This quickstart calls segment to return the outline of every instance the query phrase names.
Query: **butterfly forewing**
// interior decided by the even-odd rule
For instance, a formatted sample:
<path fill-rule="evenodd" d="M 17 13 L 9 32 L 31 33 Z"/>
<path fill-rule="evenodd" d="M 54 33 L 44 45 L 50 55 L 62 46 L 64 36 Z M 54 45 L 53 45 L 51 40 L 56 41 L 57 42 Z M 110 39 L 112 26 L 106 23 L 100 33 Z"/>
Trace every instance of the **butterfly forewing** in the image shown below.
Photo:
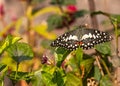
<path fill-rule="evenodd" d="M 112 37 L 107 34 L 107 33 L 93 29 L 81 28 L 77 29 L 76 29 L 66 33 L 60 36 L 54 41 L 51 43 L 51 46 L 56 47 L 63 47 L 70 50 L 74 50 L 78 48 L 79 46 L 84 49 L 86 49 L 86 50 L 91 48 L 95 46 L 93 45 L 99 44 L 104 42 L 108 42 L 108 41 L 112 40 Z"/>

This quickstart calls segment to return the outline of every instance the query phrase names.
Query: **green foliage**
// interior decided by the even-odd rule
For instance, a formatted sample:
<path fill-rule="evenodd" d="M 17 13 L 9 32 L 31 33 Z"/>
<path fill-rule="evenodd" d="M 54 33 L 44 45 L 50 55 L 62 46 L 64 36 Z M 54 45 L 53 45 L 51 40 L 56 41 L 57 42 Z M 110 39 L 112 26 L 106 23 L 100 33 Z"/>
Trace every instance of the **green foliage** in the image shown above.
<path fill-rule="evenodd" d="M 104 43 L 103 43 L 95 46 L 96 50 L 102 54 L 107 55 L 111 55 L 111 52 L 110 43 L 108 42 Z"/>
<path fill-rule="evenodd" d="M 1 42 L 0 49 L 0 54 L 1 54 L 10 46 L 21 39 L 20 37 L 14 37 L 10 35 L 9 34 L 3 42 Z"/>
<path fill-rule="evenodd" d="M 49 64 L 45 63 L 40 65 L 39 69 L 37 70 L 32 71 L 28 72 L 18 71 L 20 63 L 26 60 L 32 60 L 34 56 L 33 53 L 32 48 L 26 43 L 17 42 L 22 38 L 9 35 L 0 43 L 0 55 L 4 57 L 1 58 L 7 58 L 6 62 L 8 62 L 9 58 L 10 57 L 5 56 L 4 55 L 6 50 L 7 52 L 10 56 L 17 64 L 15 65 L 16 67 L 16 71 L 14 71 L 10 69 L 10 73 L 6 66 L 10 67 L 10 65 L 8 65 L 0 63 L 0 73 L 1 71 L 0 80 L 0 86 L 3 86 L 4 77 L 7 76 L 10 78 L 14 85 L 20 80 L 24 80 L 29 84 L 30 81 L 32 85 L 33 86 L 86 86 L 87 84 L 87 78 L 93 77 L 98 81 L 99 85 L 100 86 L 112 86 L 112 83 L 110 79 L 111 74 L 111 70 L 108 69 L 112 68 L 112 66 L 107 57 L 112 55 L 112 54 L 110 46 L 110 43 L 105 43 L 95 46 L 96 51 L 95 54 L 90 54 L 92 55 L 85 54 L 83 50 L 80 47 L 76 50 L 71 52 L 71 51 L 61 48 L 56 48 L 53 55 L 52 56 L 53 63 L 50 63 L 51 59 L 51 58 L 47 57 L 49 58 L 47 59 Z M 48 46 L 50 41 L 56 38 L 56 34 L 49 32 L 57 28 L 67 26 L 67 24 L 65 24 L 65 20 L 69 26 L 69 22 L 73 22 L 76 18 L 81 17 L 82 17 L 86 14 L 89 14 L 90 12 L 86 10 L 77 10 L 77 8 L 73 6 L 76 4 L 76 0 L 51 0 L 52 5 L 53 4 L 58 4 L 55 6 L 53 6 L 35 10 L 34 7 L 36 5 L 32 6 L 32 5 L 28 6 L 29 9 L 25 13 L 27 17 L 28 21 L 27 32 L 28 30 L 28 33 L 34 32 L 32 33 L 38 33 L 41 37 L 42 35 L 42 39 L 48 40 L 46 41 L 41 42 L 41 47 L 47 49 L 51 46 Z M 117 41 L 118 39 L 119 34 L 120 36 L 120 31 L 117 26 L 119 26 L 118 23 L 120 23 L 120 15 L 115 15 L 107 13 L 100 11 L 96 11 L 98 12 L 93 12 L 89 15 L 93 16 L 101 14 L 108 17 L 112 23 L 115 29 L 115 33 L 116 39 Z M 7 32 L 11 27 L 15 26 L 15 32 L 22 30 L 20 29 L 22 22 L 22 17 L 15 22 L 13 22 L 4 29 L 0 34 L 1 36 Z M 37 25 L 34 25 L 34 21 L 37 17 L 46 14 L 50 14 L 48 13 L 53 13 L 53 15 L 49 16 L 46 21 L 43 22 Z M 66 8 L 71 5 L 75 9 L 70 9 L 76 12 L 70 13 L 62 8 L 62 6 L 66 6 Z M 31 4 L 34 4 L 41 2 L 46 0 L 32 0 Z M 102 69 L 99 68 L 99 66 L 95 59 L 99 54 L 99 57 L 98 59 Z M 103 71 L 104 75 L 104 77 L 101 73 L 101 70 Z M 35 53 L 37 57 L 39 51 Z M 42 56 L 45 51 L 43 49 Z M 14 66 L 13 62 L 12 61 L 11 62 Z M 5 67 L 7 69 L 4 71 Z M 34 11 L 34 14 L 31 13 Z M 36 41 L 40 39 L 35 40 Z"/>
<path fill-rule="evenodd" d="M 49 16 L 47 20 L 48 26 L 48 31 L 50 31 L 54 29 L 54 28 L 61 27 L 63 25 L 63 21 L 62 16 L 55 14 L 50 16 Z"/>
<path fill-rule="evenodd" d="M 65 86 L 82 86 L 82 79 L 81 79 L 73 74 L 71 73 L 67 73 L 66 77 L 66 81 Z"/>
<path fill-rule="evenodd" d="M 81 11 L 77 11 L 74 15 L 75 18 L 82 17 L 89 12 L 86 10 L 79 10 Z"/>
<path fill-rule="evenodd" d="M 19 42 L 15 43 L 15 44 L 10 46 L 7 50 L 7 51 L 16 62 L 19 63 L 22 61 L 27 60 L 31 60 L 33 58 L 33 54 L 32 50 L 28 44 L 24 43 L 17 43 Z"/>
<path fill-rule="evenodd" d="M 68 55 L 69 55 L 70 51 L 67 50 L 62 48 L 57 48 L 55 52 L 55 58 L 57 63 L 56 64 L 59 68 L 61 66 L 63 61 L 65 60 Z"/>
<path fill-rule="evenodd" d="M 17 76 L 15 78 L 16 71 L 13 71 L 7 76 L 12 80 L 13 84 L 14 84 L 20 80 L 25 80 L 28 84 L 30 82 L 33 76 L 33 74 L 28 72 L 17 72 Z"/>
<path fill-rule="evenodd" d="M 102 78 L 100 82 L 100 86 L 113 86 L 112 83 L 112 81 L 111 81 L 109 76 L 107 75 L 106 75 L 103 77 Z"/>
<path fill-rule="evenodd" d="M 94 69 L 94 77 L 97 81 L 101 81 L 100 80 L 102 76 L 98 67 L 99 66 L 95 66 Z"/>
<path fill-rule="evenodd" d="M 0 63 L 0 73 L 4 68 L 8 65 L 6 65 L 2 63 Z"/>
<path fill-rule="evenodd" d="M 76 0 L 51 0 L 51 4 L 55 4 L 68 5 L 75 5 L 76 4 Z"/>

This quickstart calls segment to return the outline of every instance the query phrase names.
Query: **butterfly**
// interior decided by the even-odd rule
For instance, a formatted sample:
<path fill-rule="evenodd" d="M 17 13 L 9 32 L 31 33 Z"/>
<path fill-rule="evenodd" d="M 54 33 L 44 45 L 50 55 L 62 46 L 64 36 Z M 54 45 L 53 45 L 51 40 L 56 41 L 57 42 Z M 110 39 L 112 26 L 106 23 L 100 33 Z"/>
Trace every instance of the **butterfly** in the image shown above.
<path fill-rule="evenodd" d="M 83 27 L 78 27 L 80 28 L 67 32 L 60 36 L 51 43 L 51 46 L 54 47 L 62 47 L 72 51 L 78 49 L 76 48 L 81 47 L 83 49 L 87 50 L 92 48 L 96 45 L 102 43 L 110 41 L 113 39 L 112 36 L 111 37 L 108 33 L 101 31 L 100 31 L 96 29 L 92 29 Z"/>

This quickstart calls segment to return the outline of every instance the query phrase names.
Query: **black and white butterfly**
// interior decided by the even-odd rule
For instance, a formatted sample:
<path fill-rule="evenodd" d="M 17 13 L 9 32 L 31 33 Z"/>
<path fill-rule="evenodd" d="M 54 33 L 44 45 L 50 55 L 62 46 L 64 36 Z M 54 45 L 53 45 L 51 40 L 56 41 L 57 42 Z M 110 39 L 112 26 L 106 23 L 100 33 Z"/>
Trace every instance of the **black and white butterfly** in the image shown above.
<path fill-rule="evenodd" d="M 104 32 L 94 29 L 87 28 L 83 27 L 80 27 L 80 28 L 73 30 L 69 32 L 67 32 L 60 36 L 50 44 L 52 45 L 50 46 L 55 47 L 62 47 L 72 51 L 72 50 L 76 50 L 79 46 L 83 49 L 87 50 L 92 48 L 96 45 L 102 43 L 107 42 L 112 40 L 112 35 L 111 37 L 108 33 Z"/>

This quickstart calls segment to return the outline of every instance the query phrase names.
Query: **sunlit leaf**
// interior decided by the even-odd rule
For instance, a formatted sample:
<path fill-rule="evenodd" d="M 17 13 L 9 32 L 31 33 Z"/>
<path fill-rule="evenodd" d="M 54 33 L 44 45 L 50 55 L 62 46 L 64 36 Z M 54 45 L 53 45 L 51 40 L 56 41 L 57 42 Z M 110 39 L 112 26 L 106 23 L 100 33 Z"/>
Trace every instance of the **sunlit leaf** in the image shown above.
<path fill-rule="evenodd" d="M 47 86 L 58 86 L 56 84 L 52 82 L 53 75 L 55 70 L 56 70 L 56 67 L 52 67 L 50 66 L 44 65 L 41 70 L 42 79 L 44 84 Z"/>
<path fill-rule="evenodd" d="M 24 43 L 17 43 L 19 42 L 16 43 L 8 48 L 7 52 L 8 50 L 8 52 L 15 61 L 19 63 L 22 61 L 27 60 L 31 60 L 33 57 L 33 52 L 31 48 L 28 44 Z"/>
<path fill-rule="evenodd" d="M 33 15 L 31 17 L 32 20 L 39 16 L 53 12 L 53 13 L 58 14 L 62 14 L 58 6 L 48 6 L 50 7 L 46 7 L 42 9 L 41 9 Z"/>
<path fill-rule="evenodd" d="M 37 32 L 37 33 L 46 38 L 50 40 L 52 40 L 56 38 L 56 35 L 54 33 L 50 32 L 47 31 L 47 25 L 45 24 L 41 24 L 32 28 Z"/>
<path fill-rule="evenodd" d="M 82 86 L 82 79 L 78 78 L 78 77 L 71 73 L 67 73 L 66 80 L 67 80 L 65 84 L 65 86 Z"/>
<path fill-rule="evenodd" d="M 13 44 L 21 39 L 20 37 L 14 37 L 10 35 L 8 35 L 5 40 L 1 43 L 0 48 L 0 54 L 2 54 L 5 49 L 6 49 Z"/>

